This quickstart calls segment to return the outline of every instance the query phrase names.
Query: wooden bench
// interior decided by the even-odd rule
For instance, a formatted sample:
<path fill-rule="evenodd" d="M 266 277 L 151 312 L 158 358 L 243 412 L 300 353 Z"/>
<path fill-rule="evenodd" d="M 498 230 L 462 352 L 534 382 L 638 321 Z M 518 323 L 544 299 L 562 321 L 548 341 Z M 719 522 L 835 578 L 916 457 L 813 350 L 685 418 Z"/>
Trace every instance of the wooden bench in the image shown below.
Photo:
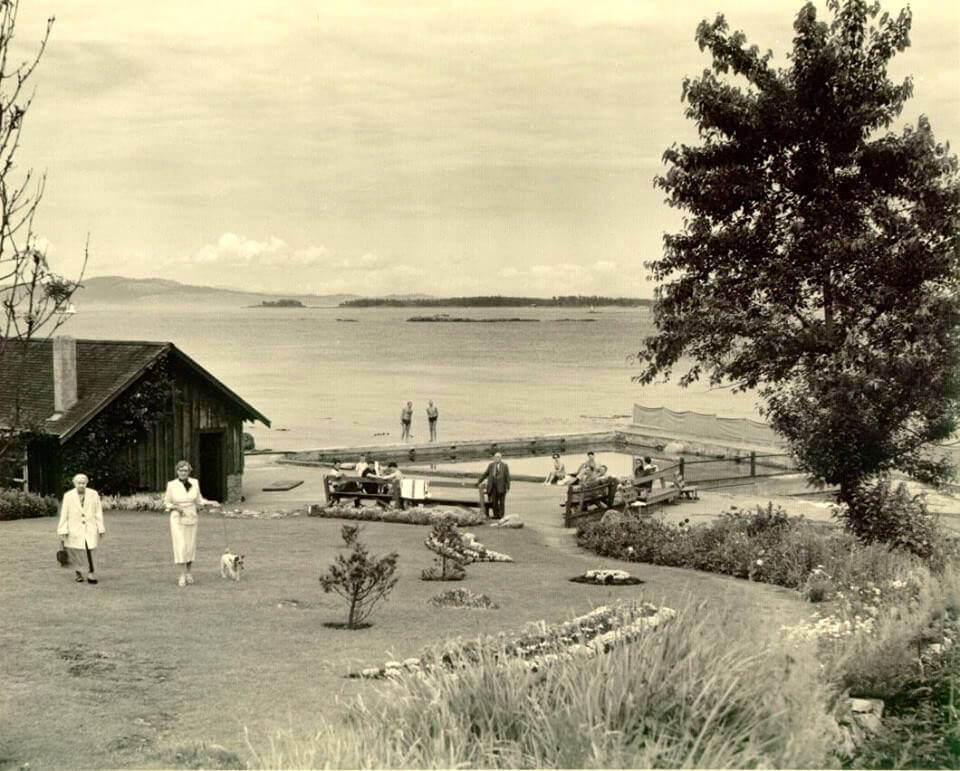
<path fill-rule="evenodd" d="M 567 489 L 566 501 L 560 505 L 564 510 L 564 527 L 575 527 L 580 524 L 600 518 L 604 511 L 614 506 L 614 498 L 618 482 L 615 478 L 603 478 L 598 480 L 576 485 L 570 485 Z"/>
<path fill-rule="evenodd" d="M 682 490 L 678 488 L 672 487 L 648 492 L 644 495 L 642 490 L 640 495 L 635 501 L 625 502 L 623 508 L 624 512 L 631 511 L 637 511 L 642 514 L 648 513 L 653 507 L 667 503 L 671 503 L 680 499 Z"/>
<path fill-rule="evenodd" d="M 336 477 L 325 475 L 323 479 L 324 489 L 327 503 L 331 504 L 343 500 L 353 501 L 355 506 L 360 506 L 362 501 L 372 501 L 378 505 L 384 506 L 392 504 L 402 510 L 409 504 L 441 505 L 471 507 L 479 507 L 483 504 L 478 500 L 465 500 L 450 498 L 438 498 L 428 494 L 421 497 L 406 496 L 401 494 L 401 485 L 395 480 L 388 480 L 373 476 L 360 477 L 352 475 Z"/>
<path fill-rule="evenodd" d="M 325 497 L 328 504 L 332 504 L 342 500 L 352 500 L 355 506 L 360 506 L 362 500 L 371 500 L 380 505 L 385 506 L 392 502 L 402 508 L 402 499 L 400 495 L 400 487 L 389 480 L 384 480 L 370 476 L 364 477 L 343 475 L 339 477 L 324 475 L 323 480 Z"/>

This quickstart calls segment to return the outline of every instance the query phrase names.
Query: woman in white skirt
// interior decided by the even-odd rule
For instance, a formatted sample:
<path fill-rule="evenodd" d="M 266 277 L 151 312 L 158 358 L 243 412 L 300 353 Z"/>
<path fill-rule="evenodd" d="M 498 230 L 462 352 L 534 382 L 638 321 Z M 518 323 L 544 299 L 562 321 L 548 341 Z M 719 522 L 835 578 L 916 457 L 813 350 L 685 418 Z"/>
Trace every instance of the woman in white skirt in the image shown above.
<path fill-rule="evenodd" d="M 177 479 L 168 482 L 164 498 L 165 509 L 170 513 L 170 528 L 175 563 L 180 567 L 179 586 L 183 587 L 194 582 L 190 569 L 195 558 L 198 522 L 198 507 L 207 505 L 219 506 L 219 502 L 206 500 L 202 497 L 197 479 L 190 477 L 192 468 L 186 460 L 180 460 L 176 466 Z"/>

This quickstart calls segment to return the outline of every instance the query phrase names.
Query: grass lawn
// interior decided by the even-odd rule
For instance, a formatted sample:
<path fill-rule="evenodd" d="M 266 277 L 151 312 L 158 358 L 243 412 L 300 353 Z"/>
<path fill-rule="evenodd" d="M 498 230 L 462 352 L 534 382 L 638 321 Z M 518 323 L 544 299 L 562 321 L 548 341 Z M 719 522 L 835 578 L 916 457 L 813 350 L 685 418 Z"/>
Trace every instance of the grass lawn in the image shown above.
<path fill-rule="evenodd" d="M 449 638 L 517 629 L 534 620 L 557 621 L 619 598 L 644 598 L 659 604 L 673 605 L 690 596 L 735 608 L 742 625 L 796 623 L 811 610 L 790 591 L 710 574 L 599 559 L 577 549 L 570 534 L 561 546 L 556 536 L 533 527 L 511 532 L 477 527 L 476 534 L 488 547 L 512 555 L 516 563 L 470 565 L 465 582 L 421 582 L 420 571 L 431 564 L 432 555 L 423 545 L 427 527 L 367 522 L 362 535 L 374 554 L 399 551 L 399 582 L 388 601 L 374 612 L 372 628 L 356 632 L 326 628 L 322 622 L 345 620 L 345 604 L 336 596 L 322 594 L 317 578 L 341 548 L 340 521 L 311 518 L 226 521 L 232 548 L 245 554 L 247 567 L 240 584 L 221 579 L 217 568 L 225 534 L 218 518 L 202 519 L 194 587 L 177 587 L 165 514 L 106 512 L 107 536 L 99 552 L 99 586 L 73 583 L 73 571 L 56 566 L 55 519 L 0 522 L 0 552 L 4 579 L 0 584 L 0 683 L 0 767 L 172 767 L 184 763 L 175 752 L 197 742 L 218 743 L 245 760 L 244 728 L 260 739 L 292 724 L 305 726 L 338 716 L 337 698 L 376 698 L 377 683 L 344 678 L 349 668 L 417 655 L 425 646 Z M 459 586 L 487 594 L 501 605 L 496 611 L 437 609 L 426 602 L 435 593 Z M 595 587 L 568 582 L 571 576 L 599 566 L 623 566 L 647 582 L 633 587 Z M 299 600 L 301 608 L 277 607 L 282 600 Z M 545 503 L 554 518 L 555 501 Z"/>

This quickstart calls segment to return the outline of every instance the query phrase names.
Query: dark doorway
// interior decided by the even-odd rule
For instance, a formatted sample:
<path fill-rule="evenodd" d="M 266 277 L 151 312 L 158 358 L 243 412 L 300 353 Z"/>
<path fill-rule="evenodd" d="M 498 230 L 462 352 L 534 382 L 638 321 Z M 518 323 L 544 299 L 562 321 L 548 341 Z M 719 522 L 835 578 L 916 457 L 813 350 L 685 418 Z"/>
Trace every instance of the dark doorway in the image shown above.
<path fill-rule="evenodd" d="M 224 460 L 224 445 L 225 435 L 222 430 L 203 432 L 199 433 L 199 467 L 197 471 L 197 476 L 203 496 L 209 499 L 223 502 L 226 491 L 226 480 Z"/>

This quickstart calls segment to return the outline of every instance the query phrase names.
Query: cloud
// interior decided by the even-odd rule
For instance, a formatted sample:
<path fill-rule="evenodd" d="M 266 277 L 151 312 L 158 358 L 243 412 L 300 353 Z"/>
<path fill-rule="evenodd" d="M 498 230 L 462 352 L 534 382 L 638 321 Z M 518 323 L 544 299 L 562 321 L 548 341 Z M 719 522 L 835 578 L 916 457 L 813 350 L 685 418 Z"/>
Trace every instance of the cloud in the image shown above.
<path fill-rule="evenodd" d="M 244 265 L 258 265 L 268 267 L 310 266 L 326 262 L 331 252 L 323 246 L 312 246 L 297 250 L 292 249 L 283 239 L 273 236 L 265 241 L 258 241 L 229 232 L 220 236 L 216 243 L 206 245 L 193 254 L 185 258 L 184 262 L 199 264 Z"/>
<path fill-rule="evenodd" d="M 215 240 L 178 260 L 178 276 L 189 266 L 190 281 L 249 290 L 295 293 L 351 292 L 364 295 L 397 292 L 424 291 L 423 278 L 429 275 L 427 270 L 402 262 L 390 260 L 375 252 L 366 252 L 356 255 L 341 255 L 326 247 L 314 245 L 295 248 L 284 239 L 276 236 L 258 240 L 228 231 Z"/>

